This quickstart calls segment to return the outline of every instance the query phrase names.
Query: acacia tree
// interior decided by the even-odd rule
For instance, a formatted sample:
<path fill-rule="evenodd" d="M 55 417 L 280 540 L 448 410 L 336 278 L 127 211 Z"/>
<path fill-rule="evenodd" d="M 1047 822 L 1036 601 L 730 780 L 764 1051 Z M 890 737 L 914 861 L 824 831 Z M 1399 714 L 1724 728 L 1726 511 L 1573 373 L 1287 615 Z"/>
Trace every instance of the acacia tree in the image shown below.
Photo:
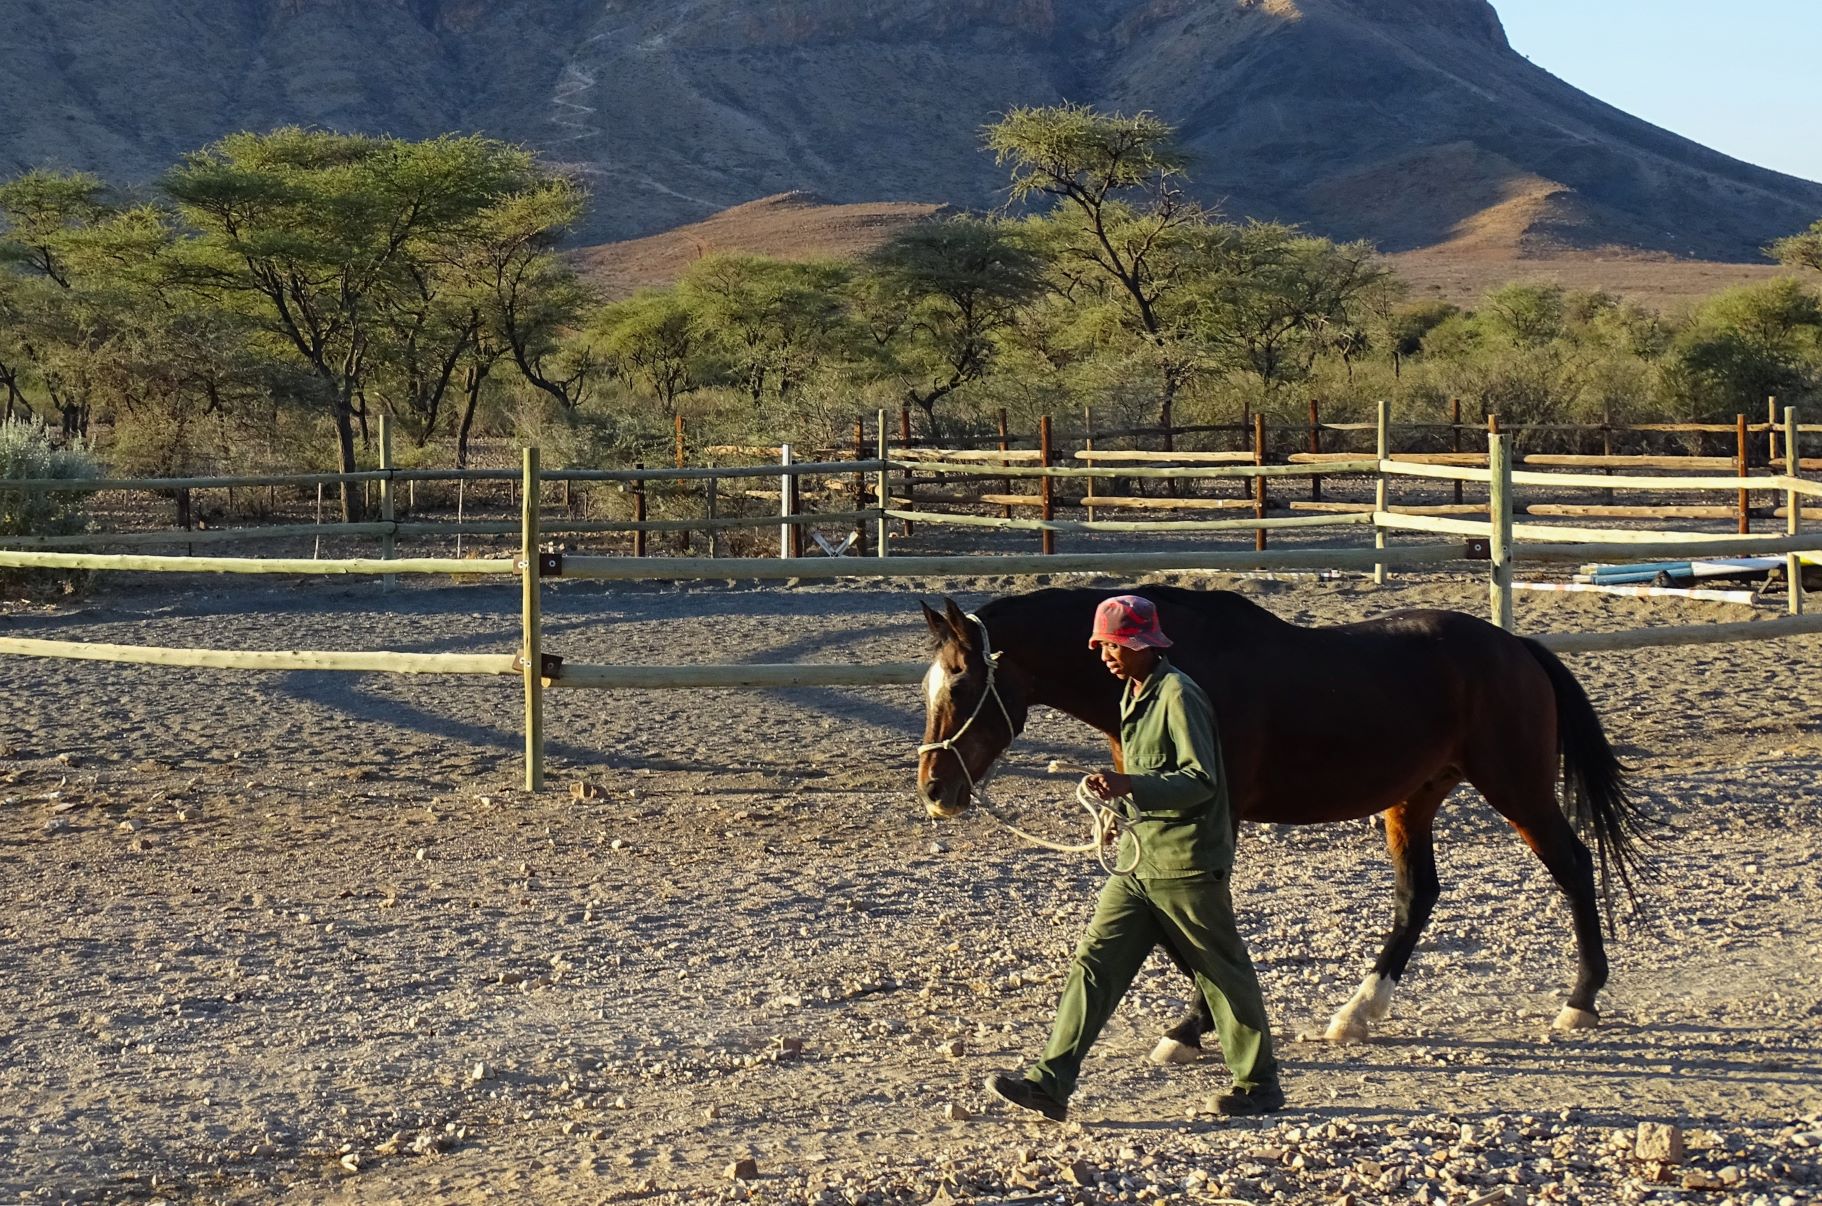
<path fill-rule="evenodd" d="M 725 253 L 707 256 L 693 264 L 679 283 L 678 294 L 726 356 L 732 376 L 758 409 L 769 393 L 782 403 L 790 403 L 817 362 L 851 344 L 851 322 L 841 294 L 849 269 L 833 262 L 795 263 L 753 255 Z"/>
<path fill-rule="evenodd" d="M 105 200 L 105 185 L 93 175 L 37 170 L 0 185 L 0 266 L 9 270 L 4 304 L 5 332 L 0 332 L 0 381 L 7 390 L 7 413 L 31 408 L 23 388 L 28 379 L 37 382 L 59 414 L 66 437 L 86 432 L 90 405 L 84 382 L 90 354 L 105 337 L 105 326 L 95 306 L 78 292 L 67 253 L 72 239 L 116 212 Z"/>
<path fill-rule="evenodd" d="M 1017 107 L 984 130 L 984 142 L 999 163 L 1012 165 L 1009 199 L 1016 204 L 1047 197 L 1054 200 L 1047 218 L 1063 235 L 1052 243 L 1070 287 L 1099 285 L 1118 302 L 1124 325 L 1154 348 L 1160 373 L 1159 422 L 1167 428 L 1172 424 L 1174 400 L 1195 369 L 1195 356 L 1180 344 L 1187 332 L 1173 309 L 1182 278 L 1182 254 L 1208 220 L 1205 211 L 1181 192 L 1185 160 L 1174 145 L 1175 129 L 1151 114 L 1106 115 L 1086 106 Z"/>
<path fill-rule="evenodd" d="M 881 246 L 866 259 L 857 285 L 861 309 L 877 347 L 901 383 L 905 400 L 922 408 L 933 431 L 937 403 L 960 388 L 985 376 L 995 362 L 1003 335 L 1013 327 L 1019 311 L 1039 297 L 1046 288 L 1044 260 L 1003 223 L 960 217 L 914 226 Z"/>
<path fill-rule="evenodd" d="M 1256 223 L 1216 227 L 1200 243 L 1185 285 L 1193 323 L 1221 365 L 1254 375 L 1267 390 L 1307 377 L 1320 353 L 1331 348 L 1342 351 L 1345 361 L 1358 351 L 1359 332 L 1370 293 L 1388 276 L 1367 243 L 1337 244 L 1282 223 Z"/>
<path fill-rule="evenodd" d="M 1822 272 L 1822 220 L 1818 220 L 1805 231 L 1776 241 L 1766 250 L 1769 256 L 1790 267 L 1809 269 Z"/>
<path fill-rule="evenodd" d="M 673 291 L 642 291 L 633 297 L 601 308 L 591 324 L 591 333 L 602 362 L 629 385 L 645 389 L 663 404 L 668 419 L 676 418 L 678 396 L 700 386 L 707 342 L 690 310 Z"/>
<path fill-rule="evenodd" d="M 416 312 L 398 304 L 412 293 L 412 270 L 426 264 L 454 263 L 487 211 L 530 183 L 534 175 L 529 153 L 483 137 L 450 137 L 418 142 L 287 128 L 268 134 L 236 133 L 188 157 L 161 182 L 196 235 L 189 243 L 192 288 L 239 304 L 275 349 L 298 360 L 316 382 L 316 398 L 334 423 L 341 471 L 355 469 L 355 422 L 366 419 L 364 393 L 375 356 L 398 347 L 386 318 Z M 530 376 L 537 370 L 522 323 L 508 321 L 521 340 L 513 349 Z M 344 482 L 341 507 L 346 520 L 359 518 L 360 495 Z M 438 377 L 451 359 L 438 357 Z"/>

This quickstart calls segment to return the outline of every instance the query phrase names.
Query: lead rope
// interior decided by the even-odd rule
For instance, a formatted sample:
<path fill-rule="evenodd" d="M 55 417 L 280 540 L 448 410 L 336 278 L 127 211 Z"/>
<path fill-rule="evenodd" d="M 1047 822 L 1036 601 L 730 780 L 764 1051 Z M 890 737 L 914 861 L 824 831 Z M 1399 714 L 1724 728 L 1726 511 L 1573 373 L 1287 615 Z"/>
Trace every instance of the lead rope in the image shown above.
<path fill-rule="evenodd" d="M 969 794 L 985 814 L 1004 828 L 1030 844 L 1057 852 L 1073 854 L 1093 852 L 1109 875 L 1130 875 L 1138 866 L 1143 854 L 1142 840 L 1135 831 L 1127 830 L 1134 846 L 1131 866 L 1119 867 L 1117 858 L 1110 865 L 1106 852 L 1118 831 L 1121 814 L 1090 792 L 1086 775 L 1077 783 L 1076 800 L 1089 814 L 1092 838 L 1088 843 L 1073 845 L 1056 843 L 1025 831 L 998 812 L 986 794 L 986 776 L 977 782 L 955 744 L 980 716 L 989 697 L 998 705 L 1008 726 L 1009 738 L 1017 732 L 995 682 L 1000 654 L 992 651 L 990 633 L 978 616 L 968 612 L 967 617 L 979 627 L 982 636 L 983 658 L 986 671 L 986 687 L 967 720 L 947 740 L 919 745 L 918 754 L 946 751 L 954 754 L 967 782 Z"/>

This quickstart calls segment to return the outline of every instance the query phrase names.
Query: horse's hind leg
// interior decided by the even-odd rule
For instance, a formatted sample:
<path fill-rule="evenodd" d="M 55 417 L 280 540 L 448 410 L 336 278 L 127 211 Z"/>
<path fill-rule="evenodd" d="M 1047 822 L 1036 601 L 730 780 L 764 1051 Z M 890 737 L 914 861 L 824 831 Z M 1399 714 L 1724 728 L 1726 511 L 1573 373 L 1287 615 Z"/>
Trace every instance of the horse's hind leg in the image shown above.
<path fill-rule="evenodd" d="M 1426 784 L 1402 803 L 1384 812 L 1386 843 L 1395 873 L 1395 923 L 1371 971 L 1351 998 L 1331 1019 L 1325 1037 L 1332 1042 L 1356 1041 L 1368 1037 L 1371 1023 L 1382 1020 L 1389 1014 L 1393 988 L 1402 977 L 1441 892 L 1434 857 L 1433 824 L 1437 809 L 1460 779 L 1448 775 Z"/>
<path fill-rule="evenodd" d="M 1470 748 L 1469 778 L 1495 810 L 1504 816 L 1543 863 L 1569 901 L 1578 950 L 1578 974 L 1567 1003 L 1554 1022 L 1556 1029 L 1581 1029 L 1599 1024 L 1594 999 L 1608 979 L 1608 963 L 1601 930 L 1592 856 L 1557 802 L 1558 757 L 1552 729 L 1530 735 L 1513 726 Z"/>
<path fill-rule="evenodd" d="M 1588 1029 L 1599 1024 L 1595 998 L 1608 979 L 1609 969 L 1600 922 L 1592 855 L 1550 796 L 1547 807 L 1522 820 L 1505 813 L 1525 841 L 1538 856 L 1569 900 L 1578 950 L 1578 974 L 1565 1007 L 1558 1014 L 1552 1026 L 1560 1030 Z"/>

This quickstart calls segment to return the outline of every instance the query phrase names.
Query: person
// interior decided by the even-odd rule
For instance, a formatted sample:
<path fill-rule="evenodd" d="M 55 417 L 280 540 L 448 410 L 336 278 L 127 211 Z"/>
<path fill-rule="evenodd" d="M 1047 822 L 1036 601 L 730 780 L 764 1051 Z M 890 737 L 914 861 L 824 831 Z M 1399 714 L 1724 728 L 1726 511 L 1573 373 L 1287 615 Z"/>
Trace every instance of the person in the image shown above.
<path fill-rule="evenodd" d="M 1259 982 L 1233 917 L 1228 881 L 1234 858 L 1234 831 L 1212 707 L 1204 691 L 1160 652 L 1174 643 L 1163 634 L 1153 603 L 1138 595 L 1107 598 L 1096 610 L 1091 641 L 1108 670 L 1123 683 L 1120 736 L 1125 772 L 1101 771 L 1086 780 L 1090 791 L 1104 801 L 1120 801 L 1126 819 L 1117 866 L 1130 872 L 1111 875 L 1101 892 L 1092 918 L 1075 954 L 1046 1049 L 1023 1076 L 995 1072 L 986 1082 L 990 1094 L 1055 1121 L 1064 1121 L 1083 1059 L 1154 946 L 1168 942 L 1186 963 L 1210 1006 L 1233 1086 L 1213 1103 L 1223 1115 L 1253 1115 L 1276 1111 L 1284 1104 Z"/>

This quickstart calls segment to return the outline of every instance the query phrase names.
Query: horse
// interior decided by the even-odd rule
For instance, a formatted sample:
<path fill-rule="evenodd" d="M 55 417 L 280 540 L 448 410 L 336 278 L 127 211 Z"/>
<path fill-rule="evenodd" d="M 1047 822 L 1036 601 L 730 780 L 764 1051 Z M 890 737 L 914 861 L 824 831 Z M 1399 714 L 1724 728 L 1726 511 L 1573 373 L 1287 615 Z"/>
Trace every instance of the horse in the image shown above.
<path fill-rule="evenodd" d="M 1611 914 L 1614 879 L 1636 907 L 1635 881 L 1653 874 L 1644 852 L 1651 822 L 1628 794 L 1624 773 L 1585 690 L 1558 658 L 1543 645 L 1461 612 L 1411 609 L 1368 621 L 1314 628 L 1293 625 L 1236 593 L 1153 586 L 1131 591 L 1152 601 L 1173 644 L 1167 655 L 1202 687 L 1213 703 L 1235 821 L 1316 824 L 1383 816 L 1385 841 L 1395 874 L 1395 923 L 1368 975 L 1329 1021 L 1330 1042 L 1360 1041 L 1385 1017 L 1441 890 L 1434 855 L 1434 822 L 1443 800 L 1464 780 L 1476 788 L 1539 858 L 1570 903 L 1578 955 L 1578 974 L 1553 1027 L 1567 1031 L 1598 1026 L 1597 994 L 1609 978 L 1599 903 Z M 920 602 L 935 648 L 925 680 L 926 724 L 918 762 L 918 793 L 929 817 L 948 818 L 965 811 L 1023 727 L 1030 708 L 1042 704 L 1078 718 L 1107 736 L 1115 769 L 1124 769 L 1118 737 L 1122 684 L 1107 673 L 1089 642 L 1094 609 L 1115 590 L 1047 589 L 995 599 L 968 615 L 946 597 L 941 613 Z M 1160 1064 L 1193 1061 L 1212 1022 L 1200 993 L 1191 992 L 1198 1006 L 1167 1031 L 1151 1055 Z M 1597 903 L 1596 862 L 1582 836 L 1593 837 L 1601 876 Z"/>

